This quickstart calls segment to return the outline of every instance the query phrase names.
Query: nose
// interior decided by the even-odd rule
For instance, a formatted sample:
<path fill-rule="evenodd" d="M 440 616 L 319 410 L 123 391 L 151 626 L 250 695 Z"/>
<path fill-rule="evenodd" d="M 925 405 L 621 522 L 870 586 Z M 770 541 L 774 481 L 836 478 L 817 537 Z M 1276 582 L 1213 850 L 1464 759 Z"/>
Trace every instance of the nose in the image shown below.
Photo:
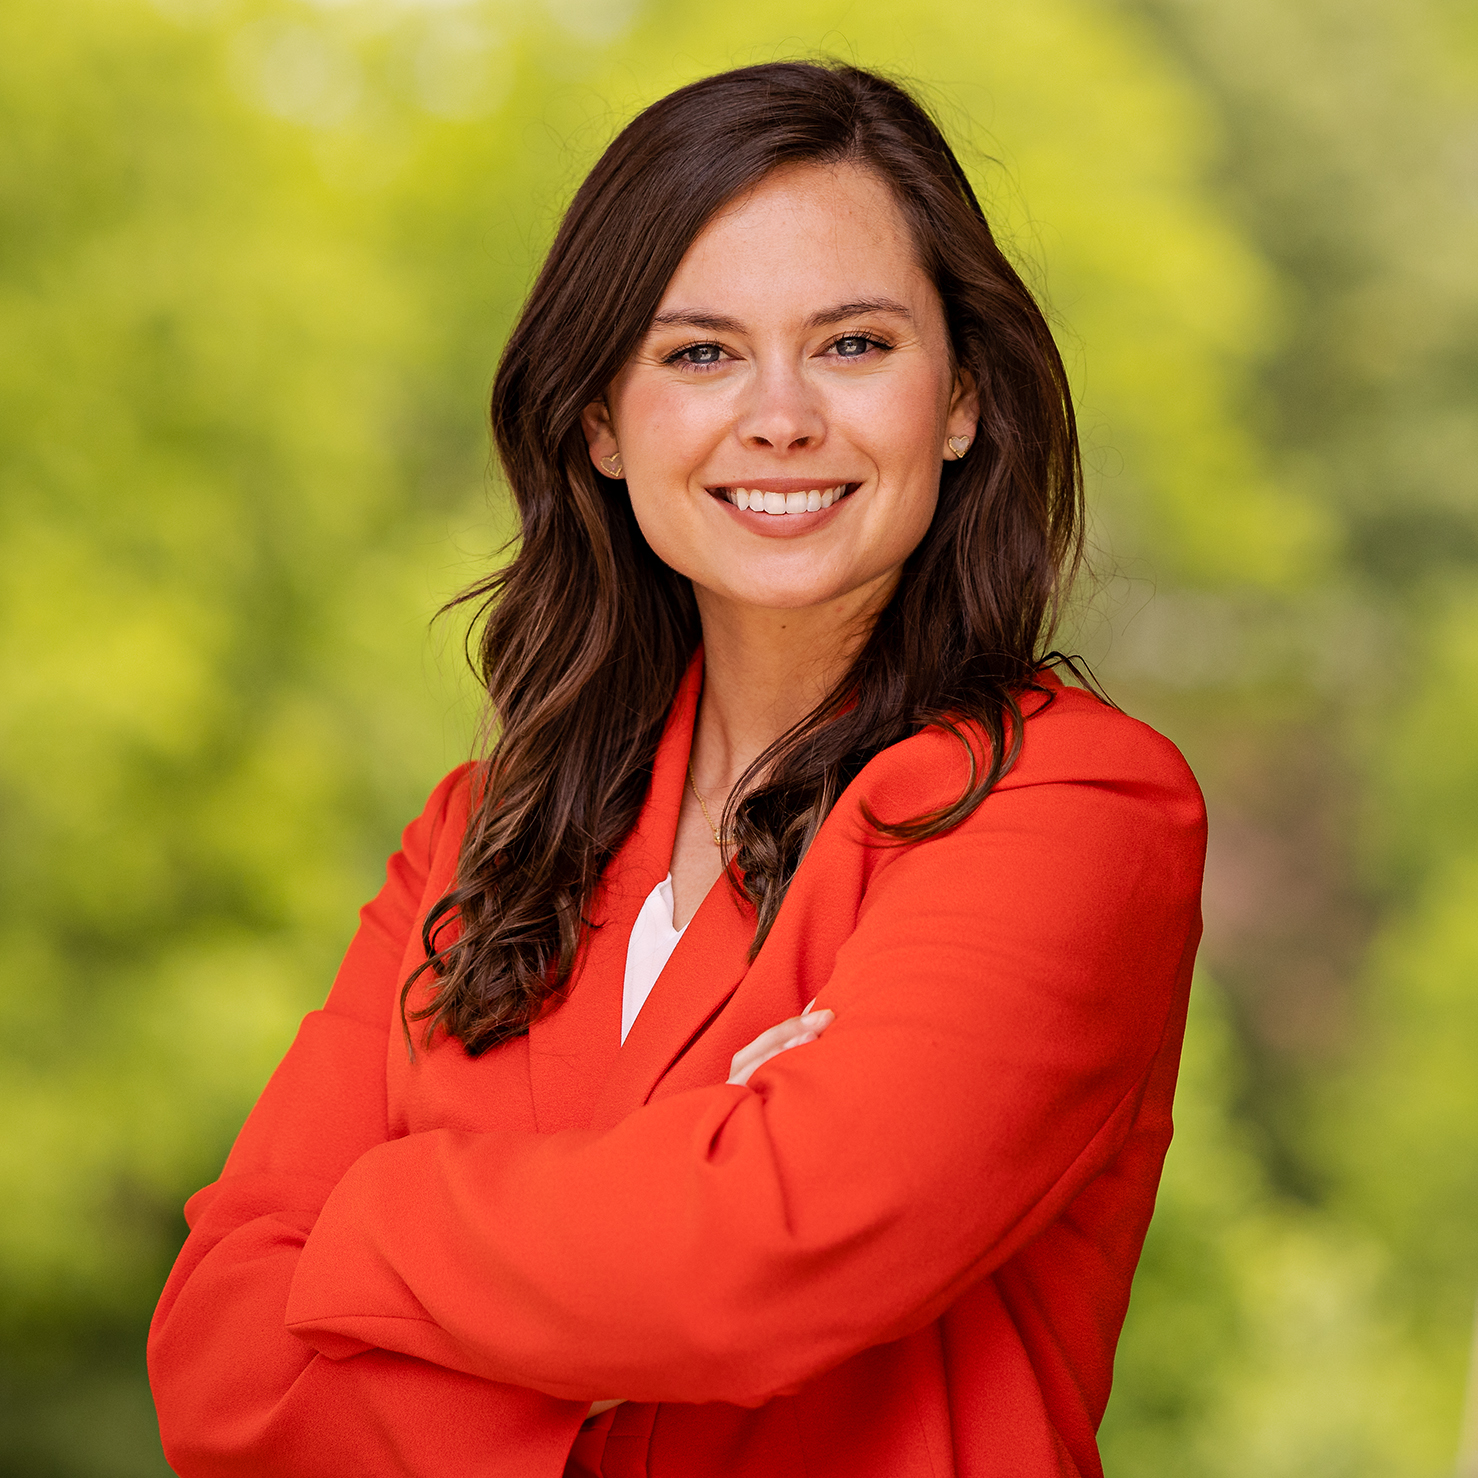
<path fill-rule="evenodd" d="M 819 446 L 825 435 L 825 419 L 819 395 L 794 363 L 762 362 L 757 366 L 738 407 L 737 433 L 747 447 L 783 451 Z"/>

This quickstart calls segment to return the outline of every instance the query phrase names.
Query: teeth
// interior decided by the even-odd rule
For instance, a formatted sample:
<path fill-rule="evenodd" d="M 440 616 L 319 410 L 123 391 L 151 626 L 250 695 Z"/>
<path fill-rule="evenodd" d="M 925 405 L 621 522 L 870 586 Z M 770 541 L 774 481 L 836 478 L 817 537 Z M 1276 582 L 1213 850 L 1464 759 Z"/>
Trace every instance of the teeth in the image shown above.
<path fill-rule="evenodd" d="M 845 494 L 846 484 L 820 490 L 816 489 L 785 494 L 771 491 L 751 490 L 741 487 L 728 489 L 726 493 L 727 500 L 742 510 L 761 511 L 773 515 L 779 515 L 818 511 L 829 507 Z"/>

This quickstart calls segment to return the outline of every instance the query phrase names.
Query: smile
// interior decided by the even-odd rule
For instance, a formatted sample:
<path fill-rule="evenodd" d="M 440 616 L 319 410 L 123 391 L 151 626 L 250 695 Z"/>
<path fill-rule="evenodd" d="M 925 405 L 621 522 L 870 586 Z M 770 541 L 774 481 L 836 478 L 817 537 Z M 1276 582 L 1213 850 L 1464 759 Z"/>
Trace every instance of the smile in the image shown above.
<path fill-rule="evenodd" d="M 853 485 L 844 483 L 829 487 L 783 492 L 759 488 L 731 487 L 715 490 L 730 503 L 742 510 L 778 516 L 811 513 L 830 507 L 849 492 Z"/>

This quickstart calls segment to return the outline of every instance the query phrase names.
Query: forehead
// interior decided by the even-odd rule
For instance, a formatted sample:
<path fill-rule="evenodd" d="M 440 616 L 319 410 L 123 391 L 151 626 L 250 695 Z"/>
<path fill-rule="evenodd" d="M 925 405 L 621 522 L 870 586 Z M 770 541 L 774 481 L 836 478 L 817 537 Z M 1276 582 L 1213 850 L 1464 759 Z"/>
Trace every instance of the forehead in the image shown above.
<path fill-rule="evenodd" d="M 850 164 L 792 166 L 774 172 L 720 211 L 693 242 L 668 285 L 661 307 L 717 307 L 720 300 L 771 310 L 813 312 L 819 301 L 828 302 L 881 297 L 901 298 L 917 312 L 938 295 L 918 263 L 912 235 L 889 187 L 874 173 Z"/>

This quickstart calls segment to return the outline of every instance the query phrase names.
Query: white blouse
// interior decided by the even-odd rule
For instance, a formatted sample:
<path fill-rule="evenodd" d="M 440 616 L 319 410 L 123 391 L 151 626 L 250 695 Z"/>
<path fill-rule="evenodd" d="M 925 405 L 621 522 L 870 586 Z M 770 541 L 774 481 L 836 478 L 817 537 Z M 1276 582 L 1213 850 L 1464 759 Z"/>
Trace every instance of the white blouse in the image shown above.
<path fill-rule="evenodd" d="M 642 1007 L 686 928 L 677 930 L 673 924 L 674 907 L 670 872 L 651 892 L 643 904 L 632 929 L 625 966 L 621 1030 L 621 1040 L 623 1044 Z"/>

